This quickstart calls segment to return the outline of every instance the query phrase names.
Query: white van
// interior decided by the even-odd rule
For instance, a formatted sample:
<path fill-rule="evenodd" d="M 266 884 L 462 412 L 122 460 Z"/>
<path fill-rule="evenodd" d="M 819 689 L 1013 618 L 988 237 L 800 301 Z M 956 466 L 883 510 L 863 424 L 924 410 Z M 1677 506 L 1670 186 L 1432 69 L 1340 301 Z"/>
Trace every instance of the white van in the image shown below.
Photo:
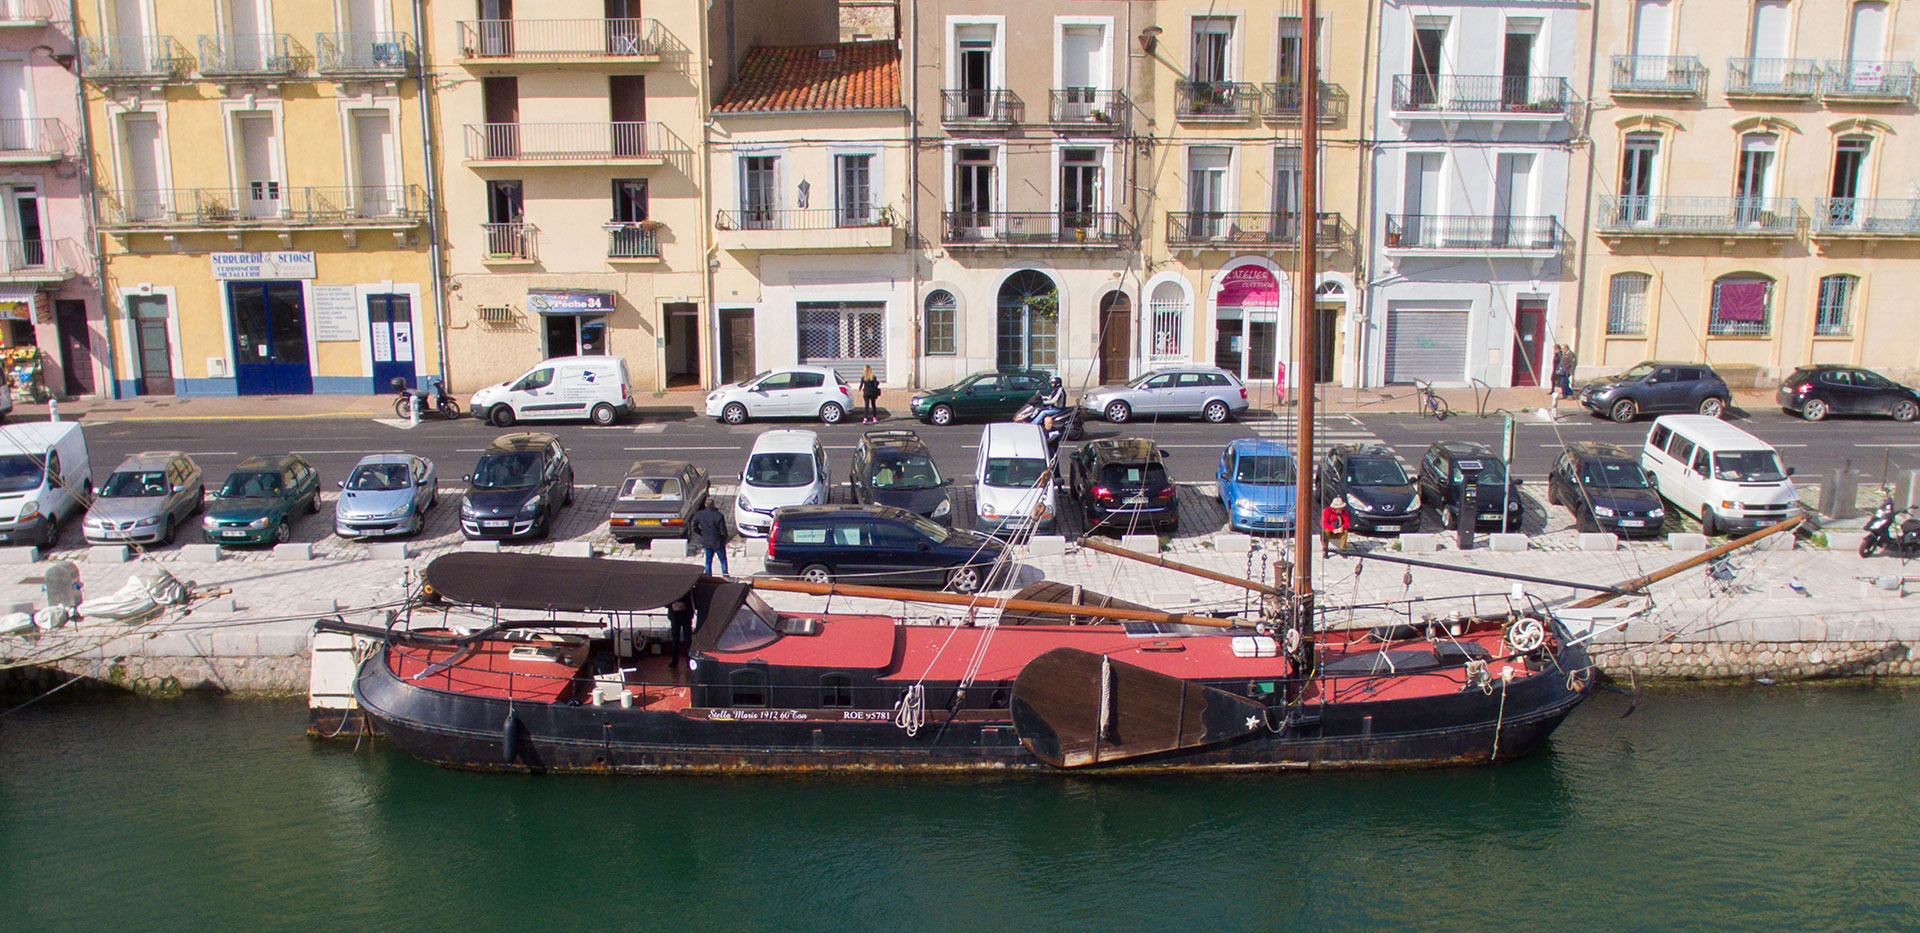
<path fill-rule="evenodd" d="M 80 424 L 72 422 L 15 423 L 0 427 L 0 541 L 9 544 L 35 544 L 48 549 L 58 540 L 60 524 L 68 518 L 84 512 L 91 497 L 92 484 L 88 452 Z"/>
<path fill-rule="evenodd" d="M 634 410 L 635 405 L 624 358 L 613 356 L 578 356 L 547 359 L 518 378 L 479 390 L 471 397 L 470 408 L 472 415 L 504 429 L 519 420 L 548 420 L 586 418 L 599 425 L 610 425 Z"/>
<path fill-rule="evenodd" d="M 735 498 L 734 523 L 743 536 L 768 537 L 778 508 L 791 506 L 825 504 L 829 497 L 828 464 L 817 434 L 803 430 L 775 430 L 760 434 L 751 451 Z"/>
<path fill-rule="evenodd" d="M 1679 509 L 1700 518 L 1703 534 L 1714 535 L 1729 531 L 1755 530 L 1785 520 L 1798 509 L 1791 468 L 1782 468 L 1776 450 L 1762 440 L 1715 417 L 1699 415 L 1668 415 L 1655 419 L 1640 456 L 1641 466 L 1655 481 L 1660 494 Z"/>
<path fill-rule="evenodd" d="M 976 528 L 990 534 L 1046 533 L 1052 530 L 1057 512 L 1055 489 L 1049 450 L 1042 429 L 1036 424 L 1006 422 L 986 424 L 981 435 L 975 473 Z"/>

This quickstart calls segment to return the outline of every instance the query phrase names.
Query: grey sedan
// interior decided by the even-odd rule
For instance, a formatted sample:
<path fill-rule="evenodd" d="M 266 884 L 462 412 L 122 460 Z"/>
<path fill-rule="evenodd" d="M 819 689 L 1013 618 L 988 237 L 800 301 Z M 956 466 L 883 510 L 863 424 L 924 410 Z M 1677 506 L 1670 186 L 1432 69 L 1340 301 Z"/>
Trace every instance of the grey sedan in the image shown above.
<path fill-rule="evenodd" d="M 335 508 L 335 534 L 345 538 L 413 535 L 424 529 L 426 512 L 437 502 L 437 473 L 431 460 L 407 454 L 379 454 L 364 457 L 340 484 L 342 491 Z"/>
<path fill-rule="evenodd" d="M 176 529 L 203 506 L 204 484 L 200 468 L 181 451 L 148 451 L 129 456 L 107 479 L 99 490 L 82 523 L 84 536 L 90 544 L 163 544 L 172 542 Z"/>
<path fill-rule="evenodd" d="M 1222 423 L 1249 407 L 1246 388 L 1232 373 L 1220 368 L 1198 366 L 1163 369 L 1149 372 L 1124 385 L 1102 387 L 1086 392 L 1080 406 L 1113 423 L 1125 423 L 1138 417 L 1176 416 L 1199 417 L 1213 423 Z"/>

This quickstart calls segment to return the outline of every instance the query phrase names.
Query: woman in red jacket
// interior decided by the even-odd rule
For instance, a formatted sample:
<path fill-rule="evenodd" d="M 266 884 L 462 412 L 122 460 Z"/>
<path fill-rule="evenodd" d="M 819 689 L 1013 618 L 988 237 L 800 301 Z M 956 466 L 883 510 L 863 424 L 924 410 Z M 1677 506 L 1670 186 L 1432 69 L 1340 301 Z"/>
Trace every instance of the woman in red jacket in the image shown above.
<path fill-rule="evenodd" d="M 1337 497 L 1322 511 L 1321 520 L 1323 551 L 1323 557 L 1328 556 L 1331 549 L 1344 550 L 1350 525 L 1350 517 L 1344 497 Z"/>

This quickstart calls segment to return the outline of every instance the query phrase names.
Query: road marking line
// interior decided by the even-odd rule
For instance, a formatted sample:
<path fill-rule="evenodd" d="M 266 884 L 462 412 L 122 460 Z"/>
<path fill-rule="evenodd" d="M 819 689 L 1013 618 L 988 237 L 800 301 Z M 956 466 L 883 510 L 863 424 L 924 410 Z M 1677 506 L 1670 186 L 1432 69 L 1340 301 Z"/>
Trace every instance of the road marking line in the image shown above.
<path fill-rule="evenodd" d="M 651 445 L 644 447 L 624 447 L 625 451 L 639 451 L 665 449 L 670 450 L 745 450 L 746 448 L 740 445 L 698 446 L 680 445 Z"/>
<path fill-rule="evenodd" d="M 238 456 L 238 451 L 196 451 L 188 453 L 191 456 Z"/>

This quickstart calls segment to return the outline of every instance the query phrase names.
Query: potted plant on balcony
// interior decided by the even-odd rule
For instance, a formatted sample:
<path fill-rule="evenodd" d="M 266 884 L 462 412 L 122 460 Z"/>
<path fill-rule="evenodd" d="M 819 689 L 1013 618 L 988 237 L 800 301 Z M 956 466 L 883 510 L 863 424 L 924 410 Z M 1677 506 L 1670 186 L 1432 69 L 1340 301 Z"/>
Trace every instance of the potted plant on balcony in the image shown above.
<path fill-rule="evenodd" d="M 1095 122 L 1105 124 L 1110 124 L 1114 122 L 1113 117 L 1103 110 L 1095 109 L 1090 112 L 1090 118 Z"/>

